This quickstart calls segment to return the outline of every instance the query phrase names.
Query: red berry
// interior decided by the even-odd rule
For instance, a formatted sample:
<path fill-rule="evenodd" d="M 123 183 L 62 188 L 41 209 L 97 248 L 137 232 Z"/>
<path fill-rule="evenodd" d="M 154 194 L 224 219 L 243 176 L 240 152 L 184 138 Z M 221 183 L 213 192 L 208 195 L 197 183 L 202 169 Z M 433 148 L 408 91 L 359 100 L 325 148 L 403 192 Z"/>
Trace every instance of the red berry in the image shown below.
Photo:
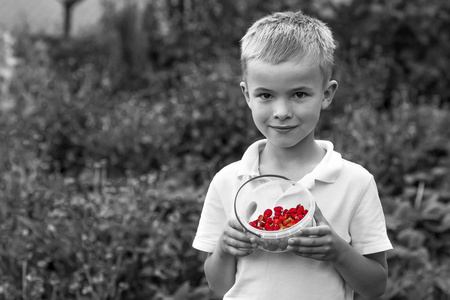
<path fill-rule="evenodd" d="M 281 230 L 292 226 L 299 222 L 308 212 L 300 203 L 295 207 L 284 210 L 282 206 L 277 206 L 272 209 L 266 209 L 263 214 L 264 215 L 260 215 L 257 219 L 249 223 L 251 226 L 262 230 L 270 231 Z M 273 218 L 271 217 L 273 213 Z"/>
<path fill-rule="evenodd" d="M 274 206 L 274 211 L 277 212 L 281 213 L 283 210 L 284 209 L 280 206 L 276 206 L 275 208 Z"/>

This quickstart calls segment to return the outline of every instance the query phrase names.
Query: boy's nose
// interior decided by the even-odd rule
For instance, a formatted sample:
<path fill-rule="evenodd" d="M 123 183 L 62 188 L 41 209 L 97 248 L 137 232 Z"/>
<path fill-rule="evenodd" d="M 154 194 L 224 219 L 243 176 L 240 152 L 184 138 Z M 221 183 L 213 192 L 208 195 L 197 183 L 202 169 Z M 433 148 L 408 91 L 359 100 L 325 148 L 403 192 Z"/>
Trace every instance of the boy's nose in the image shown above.
<path fill-rule="evenodd" d="M 282 99 L 280 99 L 276 101 L 275 100 L 273 114 L 275 118 L 282 120 L 289 118 L 293 117 L 292 116 L 291 104 L 290 101 Z"/>

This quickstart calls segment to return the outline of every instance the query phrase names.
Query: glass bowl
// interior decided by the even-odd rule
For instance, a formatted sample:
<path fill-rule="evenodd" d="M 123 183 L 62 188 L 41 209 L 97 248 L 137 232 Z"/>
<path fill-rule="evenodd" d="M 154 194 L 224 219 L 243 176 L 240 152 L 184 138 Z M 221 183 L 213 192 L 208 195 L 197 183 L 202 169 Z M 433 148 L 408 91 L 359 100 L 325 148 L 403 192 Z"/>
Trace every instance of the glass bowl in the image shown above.
<path fill-rule="evenodd" d="M 314 199 L 310 191 L 301 184 L 279 175 L 260 175 L 252 178 L 245 182 L 239 189 L 235 196 L 234 207 L 236 218 L 246 231 L 256 236 L 256 240 L 259 248 L 265 251 L 272 252 L 285 252 L 288 245 L 288 240 L 303 228 L 316 225 L 313 217 L 315 209 L 315 204 Z M 273 224 L 277 223 L 278 227 Z"/>

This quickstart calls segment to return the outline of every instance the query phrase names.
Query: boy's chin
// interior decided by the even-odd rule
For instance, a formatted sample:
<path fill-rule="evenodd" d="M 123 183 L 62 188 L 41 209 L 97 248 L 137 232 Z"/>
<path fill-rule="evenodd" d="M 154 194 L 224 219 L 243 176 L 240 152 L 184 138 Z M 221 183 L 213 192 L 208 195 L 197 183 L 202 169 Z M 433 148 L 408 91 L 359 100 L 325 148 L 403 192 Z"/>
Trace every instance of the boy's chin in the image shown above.
<path fill-rule="evenodd" d="M 294 148 L 302 142 L 302 140 L 292 140 L 274 139 L 270 139 L 269 137 L 268 142 L 270 144 L 277 148 L 283 149 L 287 149 Z"/>

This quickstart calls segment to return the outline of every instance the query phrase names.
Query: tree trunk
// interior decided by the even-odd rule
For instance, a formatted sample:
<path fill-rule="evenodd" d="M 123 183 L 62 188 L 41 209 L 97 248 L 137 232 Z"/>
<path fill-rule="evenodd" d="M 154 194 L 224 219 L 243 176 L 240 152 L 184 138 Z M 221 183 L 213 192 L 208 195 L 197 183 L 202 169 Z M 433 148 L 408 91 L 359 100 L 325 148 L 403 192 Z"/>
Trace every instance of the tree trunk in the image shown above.
<path fill-rule="evenodd" d="M 72 21 L 73 9 L 76 5 L 83 1 L 84 0 L 64 0 L 62 1 L 63 9 L 63 16 L 64 20 L 63 21 L 63 35 L 66 39 L 70 37 L 71 33 L 72 25 Z"/>
<path fill-rule="evenodd" d="M 66 38 L 66 39 L 70 37 L 72 24 L 72 13 L 74 5 L 74 2 L 66 2 L 64 5 L 64 29 L 63 27 L 64 33 L 64 38 Z"/>

